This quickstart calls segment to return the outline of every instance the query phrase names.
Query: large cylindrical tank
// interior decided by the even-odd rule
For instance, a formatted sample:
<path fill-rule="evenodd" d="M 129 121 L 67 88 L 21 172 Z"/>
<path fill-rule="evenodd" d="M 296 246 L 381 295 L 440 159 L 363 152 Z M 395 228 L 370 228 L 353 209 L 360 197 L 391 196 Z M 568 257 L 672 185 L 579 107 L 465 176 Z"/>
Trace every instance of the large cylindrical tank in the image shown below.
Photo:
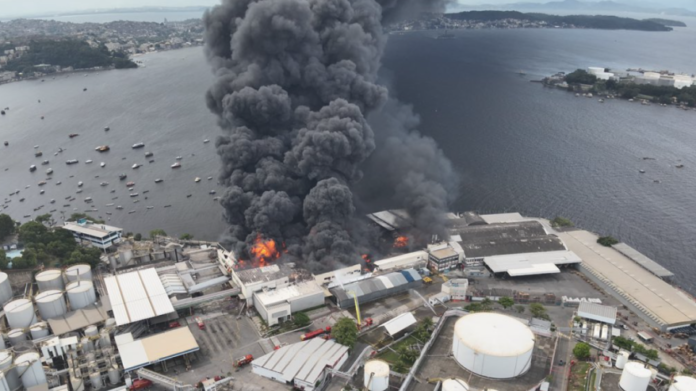
<path fill-rule="evenodd" d="M 83 337 L 81 341 L 82 347 L 83 352 L 90 352 L 94 350 L 93 342 L 87 337 Z"/>
<path fill-rule="evenodd" d="M 55 290 L 64 291 L 65 285 L 63 278 L 61 269 L 48 269 L 36 274 L 35 278 L 39 288 L 40 292 Z"/>
<path fill-rule="evenodd" d="M 98 329 L 96 326 L 92 325 L 91 325 L 87 327 L 86 327 L 84 331 L 86 336 L 93 337 L 91 336 L 96 336 L 98 333 Z"/>
<path fill-rule="evenodd" d="M 70 304 L 72 310 L 80 309 L 96 302 L 96 296 L 92 281 L 76 281 L 68 284 L 66 288 L 67 294 Z"/>
<path fill-rule="evenodd" d="M 86 264 L 76 264 L 65 269 L 65 274 L 69 282 L 77 281 L 78 279 L 81 281 L 92 281 L 92 276 L 91 269 L 90 265 Z"/>
<path fill-rule="evenodd" d="M 624 367 L 619 381 L 619 385 L 623 391 L 646 391 L 651 379 L 651 371 L 645 367 L 643 363 L 634 361 L 629 361 Z"/>
<path fill-rule="evenodd" d="M 120 381 L 120 369 L 118 365 L 114 365 L 108 369 L 108 375 L 109 381 L 111 385 L 115 385 L 119 383 Z"/>
<path fill-rule="evenodd" d="M 0 304 L 3 304 L 11 300 L 13 295 L 9 279 L 7 274 L 3 272 L 0 272 Z"/>
<path fill-rule="evenodd" d="M 113 328 L 116 326 L 116 322 L 114 318 L 108 318 L 105 322 L 105 328 Z"/>
<path fill-rule="evenodd" d="M 45 290 L 38 294 L 35 299 L 41 317 L 45 320 L 62 316 L 67 312 L 67 307 L 65 301 L 63 292 L 60 290 Z"/>
<path fill-rule="evenodd" d="M 364 386 L 366 390 L 373 391 L 383 391 L 387 389 L 389 385 L 389 377 L 390 371 L 388 363 L 382 360 L 375 359 L 366 362 L 364 368 Z"/>
<path fill-rule="evenodd" d="M 31 339 L 34 340 L 48 336 L 50 334 L 48 326 L 49 325 L 45 322 L 37 322 L 37 323 L 31 326 L 30 329 Z"/>
<path fill-rule="evenodd" d="M 101 374 L 97 371 L 98 372 L 94 372 L 89 375 L 90 382 L 92 386 L 93 389 L 98 389 L 96 390 L 103 388 L 103 382 L 101 376 Z"/>
<path fill-rule="evenodd" d="M 111 341 L 110 335 L 108 331 L 109 330 L 102 329 L 100 332 L 99 347 L 103 349 L 107 348 L 112 346 Z"/>
<path fill-rule="evenodd" d="M 20 387 L 21 385 L 17 371 L 15 367 L 13 367 L 13 357 L 10 350 L 0 350 L 0 371 L 5 372 L 5 378 L 11 390 L 14 390 Z"/>
<path fill-rule="evenodd" d="M 35 323 L 36 323 L 36 318 L 33 304 L 30 300 L 22 298 L 22 299 L 13 300 L 5 305 L 4 309 L 10 328 L 26 328 Z"/>
<path fill-rule="evenodd" d="M 616 360 L 615 366 L 619 369 L 623 369 L 628 361 L 630 354 L 629 352 L 621 350 L 618 354 Z"/>
<path fill-rule="evenodd" d="M 676 376 L 673 381 L 673 382 L 668 391 L 691 391 L 696 390 L 696 379 L 691 377 L 683 376 Z"/>
<path fill-rule="evenodd" d="M 30 353 L 25 353 L 19 356 L 15 359 L 15 363 L 18 373 L 21 374 L 21 381 L 25 388 L 29 388 L 38 385 L 45 384 L 47 383 L 46 376 L 41 363 L 39 353 L 35 352 L 28 352 Z"/>
<path fill-rule="evenodd" d="M 530 367 L 535 341 L 534 335 L 528 326 L 511 317 L 501 314 L 481 312 L 467 315 L 460 318 L 454 326 L 453 353 L 456 361 L 465 368 L 481 376 L 500 379 L 516 377 L 526 372 Z"/>
<path fill-rule="evenodd" d="M 10 388 L 8 383 L 3 372 L 0 372 L 0 391 L 13 391 Z"/>
<path fill-rule="evenodd" d="M 444 391 L 468 391 L 469 387 L 467 383 L 463 380 L 458 378 L 452 378 L 443 380 L 441 390 Z"/>
<path fill-rule="evenodd" d="M 27 335 L 25 329 L 21 328 L 19 329 L 13 329 L 8 332 L 8 338 L 12 346 L 13 345 L 14 346 L 18 344 L 27 340 Z"/>

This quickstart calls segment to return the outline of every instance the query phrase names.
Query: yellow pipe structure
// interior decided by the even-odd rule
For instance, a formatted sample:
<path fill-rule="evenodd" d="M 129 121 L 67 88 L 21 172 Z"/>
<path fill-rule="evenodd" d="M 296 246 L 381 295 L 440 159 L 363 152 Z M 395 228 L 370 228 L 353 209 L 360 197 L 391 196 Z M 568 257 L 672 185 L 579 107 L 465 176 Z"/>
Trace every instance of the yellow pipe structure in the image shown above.
<path fill-rule="evenodd" d="M 353 295 L 354 299 L 355 306 L 356 308 L 356 312 L 358 324 L 357 325 L 359 331 L 361 328 L 361 317 L 360 312 L 359 305 L 356 293 L 353 291 L 349 291 L 349 293 Z"/>

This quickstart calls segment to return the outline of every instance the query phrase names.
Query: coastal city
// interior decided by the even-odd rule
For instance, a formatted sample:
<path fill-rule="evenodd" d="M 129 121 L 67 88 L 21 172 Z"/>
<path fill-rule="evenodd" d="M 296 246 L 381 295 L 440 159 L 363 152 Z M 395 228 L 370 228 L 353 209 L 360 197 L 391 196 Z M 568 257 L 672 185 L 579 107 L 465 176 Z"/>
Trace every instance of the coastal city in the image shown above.
<path fill-rule="evenodd" d="M 320 274 L 312 273 L 284 260 L 277 242 L 259 239 L 252 248 L 253 259 L 243 260 L 220 243 L 168 237 L 153 231 L 150 238 L 126 236 L 124 229 L 83 218 L 58 224 L 50 220 L 26 223 L 5 238 L 0 288 L 4 310 L 3 350 L 0 354 L 5 389 L 47 390 L 80 389 L 201 389 L 404 390 L 574 390 L 677 391 L 694 390 L 696 379 L 689 376 L 696 367 L 696 300 L 671 283 L 674 274 L 623 242 L 576 228 L 567 218 L 548 220 L 514 214 L 449 213 L 445 218 L 450 240 L 432 242 L 421 248 L 412 243 L 413 221 L 405 210 L 384 210 L 364 217 L 393 248 L 387 256 Z M 79 246 L 99 250 L 88 262 L 37 270 L 12 268 L 12 263 L 35 251 L 28 232 L 38 235 L 59 235 Z"/>

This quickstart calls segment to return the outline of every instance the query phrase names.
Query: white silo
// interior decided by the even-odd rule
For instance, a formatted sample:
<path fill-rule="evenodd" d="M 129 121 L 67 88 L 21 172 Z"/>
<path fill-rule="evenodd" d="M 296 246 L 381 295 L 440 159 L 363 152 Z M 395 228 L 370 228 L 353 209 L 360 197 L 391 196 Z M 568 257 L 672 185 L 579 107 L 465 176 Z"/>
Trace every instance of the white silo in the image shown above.
<path fill-rule="evenodd" d="M 9 341 L 12 346 L 15 346 L 27 340 L 27 333 L 26 335 L 25 329 L 21 328 L 17 329 L 13 329 L 8 332 L 8 337 Z"/>
<path fill-rule="evenodd" d="M 16 366 L 22 382 L 25 388 L 29 388 L 35 386 L 45 384 L 47 383 L 46 376 L 42 366 L 39 353 L 35 352 L 28 352 L 17 357 L 14 362 Z"/>
<path fill-rule="evenodd" d="M 109 330 L 102 329 L 99 334 L 100 334 L 99 343 L 99 347 L 103 349 L 103 348 L 112 347 L 110 335 L 108 331 Z"/>
<path fill-rule="evenodd" d="M 13 365 L 13 357 L 10 350 L 0 350 L 0 371 L 4 372 L 7 382 L 11 390 L 15 390 L 21 386 L 21 383 L 18 376 L 17 369 Z"/>
<path fill-rule="evenodd" d="M 0 272 L 0 304 L 3 304 L 11 300 L 13 295 L 8 275 L 4 272 Z"/>
<path fill-rule="evenodd" d="M 94 346 L 92 341 L 87 337 L 86 336 L 81 339 L 82 348 L 83 352 L 91 352 L 94 350 Z"/>
<path fill-rule="evenodd" d="M 90 265 L 86 264 L 76 264 L 65 269 L 65 274 L 69 282 L 77 281 L 78 279 L 81 281 L 92 281 L 92 276 L 91 269 Z"/>
<path fill-rule="evenodd" d="M 457 321 L 454 327 L 453 352 L 456 361 L 466 369 L 481 376 L 500 379 L 516 377 L 524 373 L 530 368 L 535 341 L 534 336 L 528 326 L 509 316 L 493 313 L 475 313 L 464 316 Z"/>
<path fill-rule="evenodd" d="M 59 290 L 46 290 L 38 294 L 35 299 L 41 318 L 45 320 L 62 316 L 67 312 L 67 308 L 64 297 L 64 293 Z"/>
<path fill-rule="evenodd" d="M 97 371 L 90 374 L 89 377 L 92 388 L 97 390 L 103 388 L 103 382 L 101 376 L 101 374 Z"/>
<path fill-rule="evenodd" d="M 452 378 L 446 379 L 442 382 L 441 391 L 468 391 L 469 387 L 467 383 L 463 380 L 458 378 Z"/>
<path fill-rule="evenodd" d="M 35 278 L 40 291 L 41 292 L 52 290 L 57 290 L 62 291 L 65 287 L 61 269 L 48 269 L 36 274 Z"/>
<path fill-rule="evenodd" d="M 10 388 L 8 383 L 3 372 L 0 372 L 0 391 L 12 391 L 12 389 Z"/>
<path fill-rule="evenodd" d="M 696 379 L 691 377 L 683 376 L 676 376 L 673 381 L 673 382 L 668 391 L 692 391 L 696 390 Z"/>
<path fill-rule="evenodd" d="M 389 377 L 390 371 L 388 363 L 382 360 L 376 359 L 366 361 L 364 368 L 364 388 L 370 391 L 383 391 L 387 389 L 389 385 Z"/>
<path fill-rule="evenodd" d="M 98 334 L 98 329 L 96 326 L 92 325 L 86 327 L 84 331 L 86 336 L 90 337 L 95 336 Z"/>
<path fill-rule="evenodd" d="M 113 328 L 116 326 L 116 322 L 114 318 L 108 318 L 105 322 L 105 328 Z"/>
<path fill-rule="evenodd" d="M 30 300 L 22 298 L 10 302 L 5 305 L 4 309 L 10 328 L 26 328 L 35 323 L 36 323 L 36 318 L 33 304 Z"/>
<path fill-rule="evenodd" d="M 66 288 L 67 294 L 70 304 L 72 310 L 80 309 L 96 302 L 96 296 L 92 281 L 76 281 L 68 284 Z"/>
<path fill-rule="evenodd" d="M 629 352 L 622 350 L 618 353 L 616 360 L 615 366 L 619 369 L 623 369 L 628 361 L 630 354 Z"/>
<path fill-rule="evenodd" d="M 629 361 L 624 367 L 619 382 L 621 389 L 625 391 L 646 391 L 647 387 L 650 382 L 652 373 L 649 369 L 645 368 L 643 363 L 634 361 Z"/>
<path fill-rule="evenodd" d="M 49 325 L 45 322 L 37 322 L 37 323 L 31 326 L 30 329 L 31 339 L 34 340 L 48 336 L 50 334 L 48 326 Z"/>
<path fill-rule="evenodd" d="M 609 328 L 606 324 L 602 326 L 602 335 L 601 339 L 606 340 L 609 338 Z"/>
<path fill-rule="evenodd" d="M 115 363 L 113 366 L 109 368 L 108 373 L 109 382 L 113 385 L 119 384 L 120 380 L 120 368 Z"/>

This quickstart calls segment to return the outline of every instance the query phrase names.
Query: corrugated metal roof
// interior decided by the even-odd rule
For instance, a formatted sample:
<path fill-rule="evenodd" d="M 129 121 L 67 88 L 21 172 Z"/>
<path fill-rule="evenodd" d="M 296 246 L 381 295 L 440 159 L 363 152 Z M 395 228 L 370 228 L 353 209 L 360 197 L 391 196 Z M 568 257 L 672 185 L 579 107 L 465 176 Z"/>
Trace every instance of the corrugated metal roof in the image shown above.
<path fill-rule="evenodd" d="M 578 316 L 584 317 L 592 319 L 592 315 L 593 316 L 609 319 L 614 321 L 612 323 L 616 321 L 617 311 L 616 307 L 607 306 L 588 302 L 580 302 L 578 309 Z"/>
<path fill-rule="evenodd" d="M 618 244 L 611 246 L 652 273 L 659 277 L 665 278 L 669 278 L 675 275 L 670 271 L 630 246 L 624 243 L 618 243 Z"/>
<path fill-rule="evenodd" d="M 387 332 L 392 336 L 412 325 L 417 322 L 414 316 L 411 312 L 407 312 L 398 316 L 383 324 Z"/>
<path fill-rule="evenodd" d="M 118 326 L 173 312 L 174 309 L 161 281 L 154 268 L 146 269 L 104 278 L 110 302 Z"/>
<path fill-rule="evenodd" d="M 181 355 L 199 350 L 199 347 L 193 335 L 188 327 L 180 327 L 165 332 L 137 340 L 127 341 L 122 338 L 118 340 L 117 346 L 125 371 L 130 371 L 167 359 L 173 358 Z"/>

